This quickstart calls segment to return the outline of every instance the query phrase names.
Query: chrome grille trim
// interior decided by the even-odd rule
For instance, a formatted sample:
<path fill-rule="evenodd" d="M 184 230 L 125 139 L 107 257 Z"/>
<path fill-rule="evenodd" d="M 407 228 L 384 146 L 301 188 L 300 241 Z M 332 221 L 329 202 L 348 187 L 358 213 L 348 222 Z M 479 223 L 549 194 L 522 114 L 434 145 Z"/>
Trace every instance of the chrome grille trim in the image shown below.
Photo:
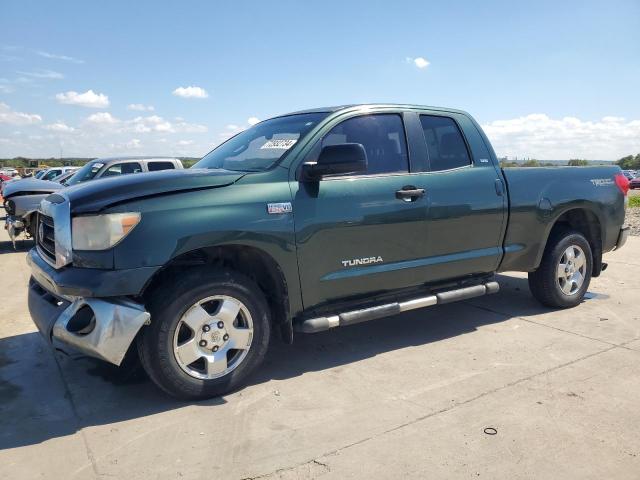
<path fill-rule="evenodd" d="M 63 194 L 57 194 L 56 200 L 63 200 L 54 202 L 46 200 L 52 196 L 50 196 L 42 200 L 38 214 L 38 231 L 36 237 L 37 251 L 44 260 L 55 268 L 60 268 L 72 262 L 70 204 L 69 199 Z"/>

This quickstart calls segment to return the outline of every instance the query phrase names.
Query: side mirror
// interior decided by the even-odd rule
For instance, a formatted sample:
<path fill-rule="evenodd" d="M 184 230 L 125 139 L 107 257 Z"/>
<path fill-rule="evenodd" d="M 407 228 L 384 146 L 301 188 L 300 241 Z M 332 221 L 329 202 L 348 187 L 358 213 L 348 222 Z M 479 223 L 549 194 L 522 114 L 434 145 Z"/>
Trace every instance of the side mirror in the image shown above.
<path fill-rule="evenodd" d="M 323 147 L 318 158 L 317 162 L 304 162 L 302 172 L 302 181 L 319 181 L 323 176 L 353 173 L 362 173 L 367 171 L 367 159 L 366 152 L 362 144 L 356 143 L 343 143 L 345 144 L 330 145 Z"/>

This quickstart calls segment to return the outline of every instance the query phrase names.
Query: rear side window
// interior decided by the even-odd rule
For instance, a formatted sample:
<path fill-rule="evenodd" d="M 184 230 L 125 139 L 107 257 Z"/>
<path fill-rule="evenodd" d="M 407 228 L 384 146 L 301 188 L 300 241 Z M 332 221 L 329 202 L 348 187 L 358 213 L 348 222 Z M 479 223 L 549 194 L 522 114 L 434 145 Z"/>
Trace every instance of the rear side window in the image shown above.
<path fill-rule="evenodd" d="M 175 165 L 171 162 L 165 161 L 154 161 L 152 162 L 148 162 L 147 164 L 149 172 L 150 171 L 158 171 L 162 170 L 175 169 Z"/>
<path fill-rule="evenodd" d="M 130 162 L 126 163 L 115 164 L 107 168 L 101 177 L 106 177 L 122 175 L 134 173 L 138 173 L 142 172 L 142 168 L 140 164 L 136 162 Z"/>
<path fill-rule="evenodd" d="M 461 133 L 457 125 L 452 118 L 437 116 L 421 115 L 420 118 L 428 151 L 430 167 L 430 171 L 439 171 L 452 169 L 467 166 L 471 164 L 471 159 Z"/>
<path fill-rule="evenodd" d="M 367 154 L 368 165 L 367 174 L 374 174 L 398 172 L 407 172 L 409 168 L 404 127 L 401 117 L 396 114 L 382 114 L 380 115 L 370 115 L 355 117 L 344 121 L 333 128 L 322 140 L 322 146 L 333 145 L 345 143 L 359 143 L 363 145 Z"/>

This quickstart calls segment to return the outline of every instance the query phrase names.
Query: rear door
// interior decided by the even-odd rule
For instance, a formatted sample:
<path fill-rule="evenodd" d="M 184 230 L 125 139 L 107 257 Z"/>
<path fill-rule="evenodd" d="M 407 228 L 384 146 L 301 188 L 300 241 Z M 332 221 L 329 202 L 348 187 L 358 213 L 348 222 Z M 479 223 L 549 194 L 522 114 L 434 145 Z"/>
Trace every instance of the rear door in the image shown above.
<path fill-rule="evenodd" d="M 506 216 L 506 195 L 499 170 L 494 164 L 494 159 L 473 122 L 466 115 L 450 112 L 430 112 L 428 113 L 407 115 L 417 164 L 423 172 L 420 181 L 426 190 L 427 218 L 426 231 L 422 239 L 427 256 L 425 260 L 429 266 L 425 271 L 425 280 L 431 282 L 462 277 L 472 274 L 491 272 L 496 269 L 502 256 L 502 241 Z"/>

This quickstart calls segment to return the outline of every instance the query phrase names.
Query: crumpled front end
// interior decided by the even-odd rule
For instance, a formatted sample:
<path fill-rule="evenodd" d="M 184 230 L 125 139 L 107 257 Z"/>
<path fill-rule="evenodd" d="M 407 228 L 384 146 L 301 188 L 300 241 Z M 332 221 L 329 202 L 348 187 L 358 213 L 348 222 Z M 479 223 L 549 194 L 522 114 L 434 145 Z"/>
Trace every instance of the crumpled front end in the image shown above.
<path fill-rule="evenodd" d="M 45 288 L 32 278 L 30 282 L 28 299 L 31 316 L 41 333 L 55 348 L 70 354 L 79 353 L 120 365 L 129 347 L 142 326 L 149 323 L 150 316 L 143 306 L 125 297 L 94 298 L 70 297 L 59 297 Z"/>

